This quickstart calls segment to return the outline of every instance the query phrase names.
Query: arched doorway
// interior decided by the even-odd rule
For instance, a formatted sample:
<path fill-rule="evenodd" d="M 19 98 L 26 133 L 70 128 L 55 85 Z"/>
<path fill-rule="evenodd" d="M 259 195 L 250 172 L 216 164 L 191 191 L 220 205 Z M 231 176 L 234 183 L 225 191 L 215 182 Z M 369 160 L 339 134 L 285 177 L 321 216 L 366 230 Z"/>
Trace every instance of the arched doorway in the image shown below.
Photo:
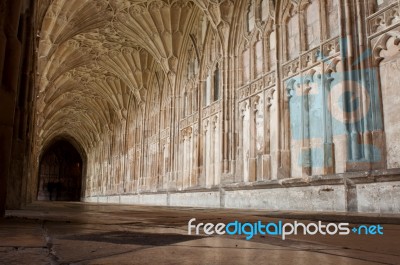
<path fill-rule="evenodd" d="M 67 141 L 63 140 L 59 140 L 53 144 L 45 151 L 41 157 L 39 169 L 39 174 L 38 193 L 37 200 L 78 201 L 79 201 L 81 196 L 82 176 L 82 158 L 79 153 L 74 147 L 74 146 Z"/>

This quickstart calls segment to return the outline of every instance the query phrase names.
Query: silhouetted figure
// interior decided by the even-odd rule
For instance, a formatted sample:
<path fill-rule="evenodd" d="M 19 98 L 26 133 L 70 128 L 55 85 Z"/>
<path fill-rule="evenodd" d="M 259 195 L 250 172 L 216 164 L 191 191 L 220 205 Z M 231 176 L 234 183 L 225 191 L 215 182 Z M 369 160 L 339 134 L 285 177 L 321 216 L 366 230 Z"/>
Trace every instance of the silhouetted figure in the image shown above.
<path fill-rule="evenodd" d="M 58 200 L 59 194 L 61 194 L 63 186 L 61 182 L 56 182 L 55 184 L 54 182 L 56 193 L 55 200 Z"/>
<path fill-rule="evenodd" d="M 50 182 L 48 182 L 47 187 L 47 189 L 49 193 L 49 200 L 52 201 L 53 196 L 53 192 L 56 187 L 56 183 Z"/>

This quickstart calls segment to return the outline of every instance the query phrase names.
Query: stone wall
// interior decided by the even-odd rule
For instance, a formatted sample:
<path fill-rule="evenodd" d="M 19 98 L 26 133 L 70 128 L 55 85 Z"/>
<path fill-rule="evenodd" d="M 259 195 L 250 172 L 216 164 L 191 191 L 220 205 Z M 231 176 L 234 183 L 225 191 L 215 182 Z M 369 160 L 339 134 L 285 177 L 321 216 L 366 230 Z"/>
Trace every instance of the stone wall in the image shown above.
<path fill-rule="evenodd" d="M 35 63 L 34 52 L 33 26 L 34 2 L 22 0 L 6 0 L 0 2 L 0 217 L 4 214 L 5 207 L 13 209 L 18 208 L 25 202 L 30 199 L 30 186 L 29 179 L 31 174 L 28 162 L 31 158 L 31 152 L 33 135 L 34 76 L 34 67 Z"/>
<path fill-rule="evenodd" d="M 382 213 L 387 214 L 400 212 L 399 178 L 400 170 L 362 172 L 324 176 L 315 176 L 308 179 L 292 179 L 262 183 L 221 185 L 219 188 L 176 191 L 147 193 L 141 194 L 135 193 L 104 196 L 94 196 L 81 198 L 84 202 L 103 203 L 171 206 L 217 208 L 254 209 L 274 211 L 331 211 L 345 212 L 350 210 L 367 213 Z"/>
<path fill-rule="evenodd" d="M 399 47 L 400 25 L 398 1 L 352 1 L 348 0 L 276 1 L 259 0 L 237 1 L 149 1 L 145 4 L 119 0 L 120 6 L 103 1 L 69 2 L 78 12 L 68 13 L 65 0 L 41 9 L 43 17 L 38 52 L 38 88 L 35 156 L 39 157 L 43 149 L 56 137 L 64 136 L 78 144 L 87 156 L 83 200 L 98 202 L 193 206 L 300 210 L 400 212 L 395 200 L 373 200 L 387 192 L 398 198 L 396 185 L 400 160 L 398 153 L 400 147 L 397 86 L 399 82 Z M 79 24 L 80 16 L 86 16 L 85 23 Z"/>
<path fill-rule="evenodd" d="M 126 126 L 137 128 L 124 135 L 125 125 L 116 128 L 108 135 L 106 145 L 95 145 L 93 154 L 110 147 L 110 141 L 126 150 L 128 155 L 121 155 L 119 150 L 107 156 L 111 163 L 98 156 L 89 160 L 88 183 L 84 198 L 90 199 L 116 194 L 124 201 L 162 205 L 268 209 L 276 210 L 400 212 L 396 202 L 400 197 L 391 183 L 398 181 L 397 171 L 387 178 L 371 184 L 369 177 L 358 178 L 355 184 L 351 172 L 370 175 L 385 175 L 388 169 L 398 169 L 399 120 L 395 114 L 399 105 L 394 91 L 398 86 L 399 34 L 398 5 L 396 1 L 378 4 L 370 0 L 365 7 L 360 3 L 347 5 L 339 1 L 310 1 L 297 4 L 281 1 L 280 6 L 268 7 L 279 9 L 276 15 L 262 17 L 252 12 L 261 4 L 256 1 L 248 6 L 232 7 L 239 15 L 237 41 L 233 44 L 224 43 L 233 32 L 228 29 L 209 30 L 200 46 L 204 55 L 197 70 L 183 67 L 178 73 L 172 93 L 176 97 L 156 99 L 164 104 L 135 111 Z M 197 59 L 189 52 L 197 47 L 189 44 L 182 59 L 185 66 Z M 383 189 L 396 199 L 376 201 Z M 142 200 L 142 192 L 154 192 L 155 199 Z M 362 11 L 368 23 L 364 23 L 364 17 L 352 16 Z M 193 27 L 192 34 L 197 36 L 199 28 Z M 218 34 L 225 36 L 215 44 Z M 245 26 L 255 18 L 255 25 Z M 220 94 L 216 95 L 215 86 L 219 86 Z"/>

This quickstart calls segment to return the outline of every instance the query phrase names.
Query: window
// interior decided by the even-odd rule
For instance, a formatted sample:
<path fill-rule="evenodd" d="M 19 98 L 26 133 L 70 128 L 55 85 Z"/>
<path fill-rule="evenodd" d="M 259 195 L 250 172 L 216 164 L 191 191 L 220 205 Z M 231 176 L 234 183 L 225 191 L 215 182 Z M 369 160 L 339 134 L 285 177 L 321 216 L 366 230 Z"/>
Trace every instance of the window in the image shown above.
<path fill-rule="evenodd" d="M 186 117 L 188 113 L 188 97 L 187 92 L 184 92 L 184 96 L 183 101 L 184 99 L 182 113 L 183 115 L 181 116 Z"/>
<path fill-rule="evenodd" d="M 260 17 L 262 21 L 266 21 L 268 17 L 268 11 L 269 13 L 268 6 L 268 1 L 270 0 L 261 0 L 260 5 Z"/>
<path fill-rule="evenodd" d="M 312 1 L 311 1 L 307 8 L 306 15 L 307 13 L 306 21 L 307 45 L 307 49 L 310 49 L 316 47 L 320 42 L 320 30 L 319 5 L 318 1 L 314 0 Z"/>
<path fill-rule="evenodd" d="M 214 72 L 214 92 L 213 90 L 214 101 L 217 101 L 219 98 L 220 91 L 219 87 L 220 77 L 220 73 L 218 63 Z"/>
<path fill-rule="evenodd" d="M 287 39 L 288 47 L 288 58 L 289 60 L 293 59 L 298 56 L 300 51 L 299 30 L 299 17 L 297 12 L 294 12 L 289 20 L 287 28 L 288 34 L 288 41 Z"/>
<path fill-rule="evenodd" d="M 247 15 L 247 31 L 250 32 L 254 29 L 255 23 L 254 5 L 254 0 L 251 0 L 248 10 Z"/>
<path fill-rule="evenodd" d="M 203 100 L 203 106 L 207 106 L 211 104 L 211 103 L 220 99 L 220 71 L 219 66 L 220 65 L 216 64 L 215 69 L 212 73 L 212 75 L 210 74 L 207 75 L 206 82 L 204 83 Z"/>
<path fill-rule="evenodd" d="M 339 18 L 339 14 L 338 10 L 339 6 L 338 0 L 329 0 L 331 1 L 327 1 L 327 6 L 328 20 L 328 28 L 329 26 L 328 33 L 328 38 L 332 38 L 338 36 L 340 33 Z"/>

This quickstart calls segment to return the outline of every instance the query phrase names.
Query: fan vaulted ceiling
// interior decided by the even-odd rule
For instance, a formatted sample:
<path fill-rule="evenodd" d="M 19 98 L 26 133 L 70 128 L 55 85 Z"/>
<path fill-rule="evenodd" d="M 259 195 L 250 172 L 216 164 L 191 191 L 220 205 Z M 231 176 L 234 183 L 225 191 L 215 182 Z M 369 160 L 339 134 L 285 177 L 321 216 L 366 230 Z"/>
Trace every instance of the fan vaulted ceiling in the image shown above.
<path fill-rule="evenodd" d="M 86 148 L 91 147 L 113 123 L 126 120 L 129 108 L 145 105 L 147 91 L 151 81 L 157 71 L 165 75 L 172 87 L 177 72 L 180 53 L 184 45 L 188 42 L 191 22 L 201 14 L 205 15 L 215 29 L 221 22 L 220 3 L 206 0 L 189 1 L 183 0 L 146 1 L 140 0 L 42 0 L 37 9 L 38 32 L 38 65 L 37 85 L 39 92 L 37 98 L 37 117 L 39 145 L 44 145 L 57 136 L 63 135 L 73 138 Z"/>

